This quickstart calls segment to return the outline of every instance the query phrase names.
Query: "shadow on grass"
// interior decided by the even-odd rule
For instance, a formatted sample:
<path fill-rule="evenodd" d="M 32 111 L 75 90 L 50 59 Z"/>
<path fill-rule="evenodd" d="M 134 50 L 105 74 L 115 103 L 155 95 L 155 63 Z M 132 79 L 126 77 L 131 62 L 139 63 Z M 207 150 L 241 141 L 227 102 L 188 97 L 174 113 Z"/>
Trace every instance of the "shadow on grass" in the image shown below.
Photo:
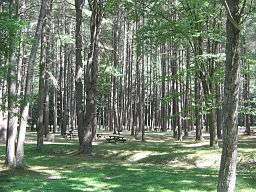
<path fill-rule="evenodd" d="M 245 139 L 239 140 L 239 148 L 245 149 L 243 148 L 250 149 L 256 149 L 256 140 L 254 139 L 247 138 Z"/>
<path fill-rule="evenodd" d="M 38 185 L 36 185 L 34 184 L 38 182 L 37 181 L 42 179 L 43 178 L 47 176 L 43 174 L 42 173 L 30 170 L 26 168 L 22 169 L 10 170 L 5 170 L 0 172 L 0 191 L 3 192 L 9 192 L 14 191 L 20 189 L 18 190 L 24 191 L 28 191 L 32 189 L 36 191 L 37 190 L 39 190 L 43 188 L 43 182 L 38 183 Z"/>
<path fill-rule="evenodd" d="M 191 169 L 193 170 L 174 169 L 170 169 L 162 167 L 143 166 L 131 165 L 126 166 L 122 165 L 104 164 L 98 169 L 91 168 L 87 167 L 81 168 L 81 167 L 75 171 L 71 173 L 66 174 L 68 178 L 72 178 L 76 177 L 81 178 L 86 177 L 93 178 L 96 183 L 104 184 L 105 189 L 110 191 L 117 192 L 126 192 L 134 191 L 138 192 L 153 191 L 186 191 L 190 190 L 199 191 L 214 191 L 215 187 L 216 176 L 216 172 L 209 170 Z"/>

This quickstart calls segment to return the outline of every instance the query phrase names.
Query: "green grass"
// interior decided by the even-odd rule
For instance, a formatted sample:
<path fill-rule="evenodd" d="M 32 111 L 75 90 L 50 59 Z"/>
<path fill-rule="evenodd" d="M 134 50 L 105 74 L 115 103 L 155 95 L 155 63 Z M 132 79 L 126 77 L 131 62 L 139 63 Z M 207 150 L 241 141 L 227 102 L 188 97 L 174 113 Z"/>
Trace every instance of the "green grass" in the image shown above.
<path fill-rule="evenodd" d="M 149 138 L 147 142 L 141 142 L 132 140 L 124 144 L 116 144 L 98 143 L 94 148 L 94 153 L 93 157 L 87 158 L 76 154 L 75 152 L 78 147 L 76 142 L 64 143 L 63 139 L 57 144 L 51 144 L 45 145 L 44 149 L 40 152 L 36 151 L 35 144 L 26 144 L 26 168 L 21 170 L 10 170 L 0 169 L 0 192 L 29 192 L 52 191 L 83 192 L 81 191 L 106 192 L 175 192 L 216 191 L 220 149 L 209 149 L 206 142 L 199 144 L 191 140 L 179 143 L 174 141 L 167 136 L 161 135 L 154 135 Z M 243 138 L 240 143 L 240 153 L 238 169 L 237 191 L 245 192 L 256 191 L 256 164 L 252 161 L 256 160 L 256 139 L 250 138 Z M 0 162 L 3 163 L 4 157 L 4 146 L 0 146 Z M 57 180 L 49 179 L 52 176 L 57 176 Z"/>

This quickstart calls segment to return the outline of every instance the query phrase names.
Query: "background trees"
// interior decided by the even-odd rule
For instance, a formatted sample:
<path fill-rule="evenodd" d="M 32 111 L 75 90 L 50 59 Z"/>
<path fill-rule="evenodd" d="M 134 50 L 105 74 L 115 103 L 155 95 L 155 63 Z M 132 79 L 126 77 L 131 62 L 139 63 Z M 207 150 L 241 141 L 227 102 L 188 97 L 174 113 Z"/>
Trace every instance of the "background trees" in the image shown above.
<path fill-rule="evenodd" d="M 37 148 L 41 150 L 45 138 L 51 134 L 60 132 L 62 136 L 71 131 L 78 131 L 80 152 L 87 155 L 92 153 L 92 142 L 97 129 L 117 133 L 128 131 L 137 139 L 146 140 L 147 131 L 160 131 L 170 133 L 172 137 L 180 141 L 188 136 L 192 136 L 198 141 L 203 140 L 203 133 L 209 134 L 209 146 L 218 147 L 218 139 L 224 138 L 223 162 L 228 159 L 230 150 L 235 153 L 237 138 L 237 123 L 240 118 L 239 126 L 245 125 L 247 134 L 251 134 L 250 125 L 254 124 L 254 75 L 255 69 L 252 65 L 255 61 L 254 35 L 255 22 L 253 2 L 224 1 L 224 6 L 217 1 L 201 0 L 179 0 L 121 1 L 111 0 L 107 1 L 93 0 L 89 1 L 71 0 L 60 1 L 52 0 L 37 1 L 22 0 L 18 1 L 2 1 L 0 5 L 0 43 L 0 62 L 1 66 L 0 81 L 0 94 L 2 129 L 7 130 L 7 164 L 11 166 L 22 166 L 26 128 L 37 131 Z M 245 26 L 239 25 L 242 14 L 237 14 L 238 8 L 247 15 Z M 241 62 L 243 86 L 239 86 L 240 79 L 238 75 Z M 220 178 L 225 177 L 229 171 L 220 172 Z M 220 190 L 230 188 L 220 183 Z M 241 101 L 241 110 L 237 111 L 239 101 Z M 227 21 L 227 36 L 224 27 Z M 241 57 L 234 56 L 241 52 Z M 222 127 L 222 116 L 225 122 Z M 231 152 L 230 157 L 236 157 Z M 247 33 L 242 33 L 243 28 Z M 224 17 L 227 11 L 228 17 Z"/>

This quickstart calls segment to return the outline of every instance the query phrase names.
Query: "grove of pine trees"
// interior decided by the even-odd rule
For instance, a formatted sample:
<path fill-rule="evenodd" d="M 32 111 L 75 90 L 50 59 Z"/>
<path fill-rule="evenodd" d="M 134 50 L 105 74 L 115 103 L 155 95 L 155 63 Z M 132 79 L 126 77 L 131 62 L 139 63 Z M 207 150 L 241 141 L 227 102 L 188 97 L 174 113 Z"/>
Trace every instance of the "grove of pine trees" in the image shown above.
<path fill-rule="evenodd" d="M 110 132 L 117 135 L 123 132 L 142 142 L 147 142 L 147 132 L 160 132 L 174 138 L 175 141 L 183 142 L 190 138 L 197 142 L 209 141 L 207 147 L 215 149 L 222 147 L 222 153 L 219 172 L 217 192 L 235 192 L 239 132 L 251 136 L 255 122 L 255 99 L 256 45 L 255 41 L 256 29 L 256 2 L 252 0 L 82 0 L 0 0 L 0 138 L 5 141 L 5 166 L 14 169 L 25 166 L 26 156 L 25 144 L 27 132 L 36 132 L 36 148 L 40 153 L 44 148 L 45 142 L 50 136 L 59 135 L 64 138 L 68 133 L 77 133 L 78 152 L 84 156 L 93 156 L 95 138 L 98 132 Z"/>

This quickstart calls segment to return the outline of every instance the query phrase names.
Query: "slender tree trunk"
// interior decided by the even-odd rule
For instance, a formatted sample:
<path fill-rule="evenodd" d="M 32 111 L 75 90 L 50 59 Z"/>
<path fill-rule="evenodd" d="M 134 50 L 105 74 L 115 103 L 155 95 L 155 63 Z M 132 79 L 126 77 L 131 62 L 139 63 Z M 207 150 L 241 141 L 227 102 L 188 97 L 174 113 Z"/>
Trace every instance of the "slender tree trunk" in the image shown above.
<path fill-rule="evenodd" d="M 20 111 L 21 117 L 20 125 L 19 130 L 19 136 L 17 142 L 17 148 L 16 152 L 17 160 L 17 166 L 21 166 L 23 165 L 24 153 L 24 145 L 26 130 L 28 117 L 29 115 L 30 101 L 28 98 L 30 95 L 32 87 L 33 71 L 33 66 L 36 60 L 36 56 L 40 41 L 43 27 L 44 20 L 47 14 L 47 7 L 51 4 L 51 0 L 42 0 L 41 3 L 40 13 L 39 13 L 37 25 L 31 50 L 27 66 L 26 82 L 25 86 L 25 90 L 24 94 L 23 99 L 25 102 Z"/>
<path fill-rule="evenodd" d="M 244 58 L 243 60 L 243 66 L 245 69 L 244 79 L 243 84 L 243 95 L 244 107 L 246 108 L 250 107 L 249 101 L 250 99 L 249 94 L 250 96 L 250 75 L 249 73 L 250 69 L 250 65 L 247 63 L 246 62 Z M 251 119 L 250 114 L 246 113 L 245 112 L 244 118 L 245 134 L 250 135 L 251 135 Z M 242 52 L 243 50 L 243 54 L 246 54 L 245 45 L 243 45 Z M 245 44 L 246 44 L 245 40 L 243 38 L 242 43 Z"/>
<path fill-rule="evenodd" d="M 48 97 L 48 92 L 47 87 L 48 81 L 47 83 L 48 74 L 47 70 L 49 66 L 49 58 L 47 58 L 49 55 L 49 51 L 47 48 L 49 44 L 49 38 L 48 33 L 50 29 L 49 28 L 49 24 L 51 17 L 52 4 L 52 0 L 48 1 L 47 0 L 47 4 L 45 18 L 44 22 L 42 26 L 42 30 L 45 29 L 45 33 L 41 35 L 42 40 L 41 41 L 41 59 L 39 69 L 39 114 L 37 132 L 37 149 L 39 150 L 42 148 L 43 144 L 43 136 L 45 132 L 46 122 L 48 125 L 49 117 L 50 116 L 46 117 L 45 111 L 47 106 L 49 101 L 47 101 Z M 47 124 L 47 128 L 48 130 L 48 126 Z"/>
<path fill-rule="evenodd" d="M 59 126 L 61 131 L 61 135 L 64 136 L 65 136 L 65 130 L 63 130 L 63 127 L 64 117 L 65 119 L 63 109 L 64 108 L 63 105 L 64 101 L 63 86 L 63 78 L 64 74 L 63 61 L 63 47 L 61 42 L 60 47 L 60 56 L 59 54 L 60 60 L 60 72 L 58 82 L 59 80 L 59 104 L 60 102 L 59 107 L 59 112 L 60 110 L 59 115 L 60 113 L 59 122 Z"/>
<path fill-rule="evenodd" d="M 76 10 L 76 62 L 75 89 L 76 94 L 75 98 L 76 102 L 76 112 L 78 131 L 78 135 L 79 139 L 80 149 L 81 150 L 85 134 L 84 129 L 84 119 L 83 100 L 83 88 L 82 77 L 83 73 L 82 52 L 82 38 L 81 34 L 82 16 L 82 5 L 80 0 L 76 0 L 75 2 Z"/>
<path fill-rule="evenodd" d="M 197 74 L 196 73 L 195 82 L 195 118 L 196 134 L 196 141 L 201 141 L 203 139 L 202 136 L 202 123 L 201 106 L 201 85 Z"/>
<path fill-rule="evenodd" d="M 177 103 L 177 113 L 176 117 L 177 125 L 177 139 L 178 141 L 182 141 L 183 137 L 182 128 L 181 116 L 182 108 L 182 100 L 180 94 L 181 93 L 183 92 L 181 84 L 178 82 L 182 82 L 181 79 L 181 77 L 176 77 L 175 88 L 177 95 L 176 101 Z M 175 49 L 178 49 L 176 55 L 177 53 L 177 57 L 176 62 L 177 62 L 176 67 L 176 76 L 178 75 L 178 71 L 181 67 L 181 63 L 182 57 L 181 53 L 182 51 L 177 48 Z"/>
<path fill-rule="evenodd" d="M 209 113 L 207 115 L 207 122 L 209 126 L 210 136 L 210 147 L 218 147 L 217 129 L 216 119 L 217 117 L 216 118 L 216 113 L 214 109 L 211 109 Z"/>
<path fill-rule="evenodd" d="M 43 144 L 44 126 L 44 103 L 45 99 L 44 88 L 45 83 L 44 81 L 45 67 L 46 67 L 45 64 L 46 64 L 43 60 L 44 55 L 43 40 L 41 40 L 41 47 L 39 73 L 39 90 L 38 94 L 39 96 L 38 107 L 38 111 L 39 117 L 38 115 L 37 133 L 37 149 L 39 150 L 42 148 Z"/>
<path fill-rule="evenodd" d="M 45 38 L 46 42 L 45 61 L 45 65 L 44 84 L 44 99 L 45 105 L 44 103 L 44 108 L 43 113 L 44 111 L 43 117 L 44 115 L 44 120 L 43 125 L 45 138 L 49 133 L 49 70 L 51 66 L 51 59 L 52 61 L 51 54 L 51 40 L 52 42 L 51 35 L 51 18 L 50 11 L 47 17 L 46 29 Z"/>
<path fill-rule="evenodd" d="M 15 77 L 16 72 L 15 70 L 16 60 L 14 56 L 15 55 L 12 55 L 9 61 L 8 66 L 9 64 L 8 71 L 8 78 L 7 82 L 8 92 L 8 112 L 7 131 L 6 150 L 7 154 L 6 155 L 6 165 L 10 167 L 15 167 L 16 165 L 15 147 L 17 134 L 18 118 L 17 113 L 18 115 L 18 110 L 17 106 L 16 106 L 14 98 L 16 98 L 16 81 L 12 78 Z"/>
<path fill-rule="evenodd" d="M 186 71 L 187 69 L 186 76 L 186 83 L 185 88 L 184 105 L 184 119 L 185 117 L 184 122 L 184 136 L 188 136 L 189 128 L 189 98 L 190 100 L 189 96 L 190 90 L 189 91 L 190 77 L 189 71 L 190 69 L 190 50 L 191 49 L 187 48 L 186 53 Z"/>
<path fill-rule="evenodd" d="M 180 116 L 180 108 L 181 102 L 179 94 L 180 92 L 179 80 L 178 75 L 177 77 L 179 64 L 180 59 L 178 59 L 178 48 L 174 46 L 173 49 L 173 56 L 175 59 L 172 63 L 172 77 L 173 75 L 172 84 L 172 90 L 174 91 L 173 106 L 173 111 L 172 109 L 173 115 L 173 128 L 174 132 L 173 136 L 178 140 L 182 140 L 182 134 Z"/>
<path fill-rule="evenodd" d="M 11 167 L 15 167 L 16 165 L 16 154 L 15 156 L 16 151 L 15 147 L 16 143 L 17 134 L 18 118 L 18 114 L 19 110 L 16 103 L 15 99 L 17 98 L 17 94 L 16 87 L 17 83 L 15 79 L 16 75 L 16 68 L 17 62 L 15 53 L 16 51 L 15 46 L 15 42 L 12 40 L 10 40 L 9 45 L 9 52 L 7 57 L 8 61 L 7 63 L 8 65 L 7 87 L 8 101 L 8 112 L 7 129 L 6 150 L 6 163 L 5 161 L 6 166 Z M 11 0 L 9 10 L 10 16 L 14 18 L 18 16 L 18 1 L 12 0 Z"/>
<path fill-rule="evenodd" d="M 141 65 L 142 65 L 141 68 L 141 85 L 142 83 L 141 87 L 140 102 L 140 108 L 141 106 L 140 114 L 141 112 L 140 116 L 141 118 L 139 124 L 139 128 L 140 126 L 139 130 L 141 130 L 141 140 L 144 141 L 145 141 L 145 77 L 144 75 L 145 71 L 144 73 L 145 67 L 145 56 L 143 51 L 142 55 L 143 53 L 142 57 L 143 57 Z"/>
<path fill-rule="evenodd" d="M 165 132 L 167 130 L 167 126 L 166 124 L 167 120 L 166 109 L 166 103 L 165 99 L 166 93 L 166 62 L 167 60 L 166 45 L 162 45 L 160 49 L 161 49 L 161 75 L 162 81 L 161 88 L 161 131 Z"/>
<path fill-rule="evenodd" d="M 62 98 L 63 104 L 63 116 L 61 126 L 62 124 L 61 129 L 62 129 L 61 131 L 63 134 L 64 135 L 66 134 L 68 127 L 69 118 L 68 111 L 68 96 L 69 98 L 68 91 L 68 83 L 67 81 L 68 77 L 69 61 L 68 63 L 69 55 L 69 46 L 70 45 L 66 44 L 64 46 L 64 60 L 63 65 L 64 63 L 63 72 L 63 88 L 62 93 L 63 91 L 63 100 Z M 68 25 L 66 19 L 65 22 L 65 34 L 68 34 Z"/>
<path fill-rule="evenodd" d="M 217 116 L 217 135 L 218 139 L 221 139 L 222 137 L 222 115 L 223 117 L 222 112 L 222 108 L 221 106 L 217 106 L 216 114 Z M 216 103 L 222 103 L 221 91 L 221 87 L 219 83 L 218 83 L 215 88 L 216 89 L 215 93 L 216 91 Z"/>
<path fill-rule="evenodd" d="M 58 106 L 57 99 L 57 92 L 56 87 L 53 91 L 53 99 L 52 97 L 53 101 L 53 133 L 57 133 L 58 130 L 57 125 L 58 114 L 57 110 Z"/>
<path fill-rule="evenodd" d="M 117 78 L 115 73 L 113 76 L 112 74 L 112 98 L 111 96 L 112 102 L 112 109 L 111 109 L 113 124 L 113 129 L 115 135 L 118 128 L 118 122 L 117 105 Z M 117 70 L 118 64 L 118 31 L 119 15 L 118 12 L 114 21 L 113 30 L 113 64 L 114 70 Z"/>

